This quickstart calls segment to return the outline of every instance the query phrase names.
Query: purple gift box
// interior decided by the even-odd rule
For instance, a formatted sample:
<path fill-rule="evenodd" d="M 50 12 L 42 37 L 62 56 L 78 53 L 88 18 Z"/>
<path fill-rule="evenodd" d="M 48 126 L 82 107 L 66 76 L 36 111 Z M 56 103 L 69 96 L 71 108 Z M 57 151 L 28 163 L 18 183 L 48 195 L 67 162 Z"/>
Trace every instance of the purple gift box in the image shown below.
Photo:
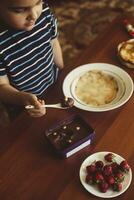
<path fill-rule="evenodd" d="M 74 115 L 70 117 L 59 122 L 51 127 L 47 130 L 45 132 L 45 136 L 54 149 L 56 153 L 64 158 L 66 158 L 72 155 L 85 147 L 90 144 L 95 134 L 95 132 L 91 126 L 79 115 Z"/>

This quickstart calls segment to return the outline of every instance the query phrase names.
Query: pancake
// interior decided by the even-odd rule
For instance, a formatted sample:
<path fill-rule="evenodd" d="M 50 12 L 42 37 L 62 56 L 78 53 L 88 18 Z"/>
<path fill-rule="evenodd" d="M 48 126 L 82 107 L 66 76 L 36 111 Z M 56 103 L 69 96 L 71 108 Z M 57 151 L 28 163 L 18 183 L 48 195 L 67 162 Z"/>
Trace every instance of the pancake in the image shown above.
<path fill-rule="evenodd" d="M 99 106 L 104 105 L 109 103 L 116 97 L 118 89 L 118 86 L 116 80 L 110 75 L 102 72 L 98 70 L 93 70 L 89 71 L 84 74 L 79 78 L 75 87 L 75 93 L 76 97 L 84 103 L 88 105 L 95 106 Z"/>
<path fill-rule="evenodd" d="M 118 56 L 120 60 L 122 63 L 123 64 L 128 67 L 130 68 L 134 68 L 134 39 L 129 39 L 131 40 L 128 40 L 119 44 L 118 47 Z"/>
<path fill-rule="evenodd" d="M 131 42 L 127 41 L 129 42 L 124 42 L 121 47 L 119 53 L 121 57 L 124 61 L 126 61 L 130 62 L 134 64 L 134 41 L 132 42 Z"/>

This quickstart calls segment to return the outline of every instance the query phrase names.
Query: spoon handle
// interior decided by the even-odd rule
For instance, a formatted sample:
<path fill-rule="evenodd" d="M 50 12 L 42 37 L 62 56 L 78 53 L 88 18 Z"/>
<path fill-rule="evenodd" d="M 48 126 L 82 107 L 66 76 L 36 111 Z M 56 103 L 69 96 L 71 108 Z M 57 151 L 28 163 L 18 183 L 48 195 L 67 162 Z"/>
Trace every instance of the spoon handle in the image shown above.
<path fill-rule="evenodd" d="M 41 106 L 41 107 L 46 108 L 48 107 L 49 109 L 49 107 L 52 108 L 66 109 L 66 107 L 62 107 L 60 103 L 56 103 L 58 104 L 46 104 Z M 31 109 L 35 107 L 32 105 L 27 105 L 26 104 L 25 109 Z"/>

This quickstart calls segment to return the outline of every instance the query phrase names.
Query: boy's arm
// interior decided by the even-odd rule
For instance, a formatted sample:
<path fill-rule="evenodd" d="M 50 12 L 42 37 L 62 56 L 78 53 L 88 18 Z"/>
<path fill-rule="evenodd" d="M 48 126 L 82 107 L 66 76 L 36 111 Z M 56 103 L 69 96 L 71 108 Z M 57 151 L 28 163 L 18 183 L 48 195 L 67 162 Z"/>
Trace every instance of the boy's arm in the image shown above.
<path fill-rule="evenodd" d="M 36 105 L 38 101 L 37 102 L 37 97 L 35 95 L 24 92 L 22 92 L 18 90 L 12 86 L 10 85 L 8 77 L 6 75 L 4 76 L 0 76 L 0 100 L 5 103 L 8 103 L 20 105 L 26 106 L 24 105 L 31 104 Z"/>
<path fill-rule="evenodd" d="M 7 76 L 5 75 L 6 76 L 1 76 L 0 79 L 0 98 L 3 102 L 8 103 L 13 103 L 18 104 L 20 102 L 21 104 L 19 97 L 18 92 L 19 94 L 19 91 L 10 85 L 9 81 Z"/>
<path fill-rule="evenodd" d="M 27 110 L 30 116 L 35 117 L 39 117 L 43 116 L 46 112 L 46 109 L 43 107 L 42 106 L 44 103 L 44 101 L 38 101 L 37 97 L 33 94 L 25 92 L 22 92 L 16 89 L 12 86 L 10 84 L 7 76 L 3 76 L 1 77 L 0 78 L 0 100 L 6 103 L 15 104 L 23 106 L 28 105 L 34 105 L 35 108 Z"/>
<path fill-rule="evenodd" d="M 61 47 L 59 42 L 57 38 L 56 38 L 52 40 L 51 43 L 53 48 L 54 60 L 54 61 L 56 65 L 59 69 L 63 69 L 64 67 L 63 57 Z"/>

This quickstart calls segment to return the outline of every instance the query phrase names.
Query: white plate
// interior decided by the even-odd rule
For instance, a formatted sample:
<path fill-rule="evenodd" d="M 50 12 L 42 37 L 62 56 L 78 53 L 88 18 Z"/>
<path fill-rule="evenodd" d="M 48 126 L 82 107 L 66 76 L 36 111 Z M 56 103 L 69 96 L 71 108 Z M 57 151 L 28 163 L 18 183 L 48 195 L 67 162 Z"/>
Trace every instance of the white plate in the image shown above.
<path fill-rule="evenodd" d="M 134 85 L 133 87 L 133 82 L 129 74 L 122 69 L 114 65 L 105 63 L 90 63 L 92 64 L 88 64 L 80 66 L 71 71 L 65 78 L 63 84 L 63 92 L 65 96 L 69 97 L 74 99 L 74 106 L 83 110 L 91 111 L 96 112 L 108 111 L 119 107 L 126 103 L 129 100 L 133 93 Z M 119 89 L 116 97 L 113 101 L 107 104 L 99 106 L 92 106 L 84 104 L 84 103 L 77 98 L 74 91 L 75 91 L 75 87 L 78 80 L 80 76 L 81 76 L 88 71 L 90 71 L 91 70 L 98 70 L 108 74 L 114 77 L 114 78 L 117 82 L 118 86 L 118 90 Z"/>
<path fill-rule="evenodd" d="M 124 60 L 121 56 L 119 52 L 121 51 L 119 50 L 123 47 L 121 46 L 125 44 L 125 43 L 129 43 L 128 42 L 133 44 L 134 43 L 134 39 L 130 39 L 126 41 L 120 43 L 117 48 L 118 52 L 118 56 L 122 64 L 123 64 L 129 68 L 133 68 L 132 69 L 134 68 L 134 63 L 132 63 L 128 61 L 128 62 Z"/>
<path fill-rule="evenodd" d="M 119 155 L 116 154 L 112 152 L 98 152 L 91 155 L 85 159 L 80 168 L 79 177 L 80 175 L 80 180 L 85 189 L 92 194 L 99 197 L 104 198 L 110 198 L 118 196 L 125 192 L 128 188 L 129 187 L 132 180 L 132 170 L 130 169 L 128 173 L 125 174 L 125 178 L 123 182 L 122 181 L 122 186 L 123 186 L 122 190 L 118 192 L 114 191 L 111 190 L 113 189 L 107 189 L 109 190 L 105 193 L 100 192 L 95 186 L 90 185 L 85 182 L 85 178 L 87 174 L 86 170 L 86 166 L 90 165 L 92 163 L 96 160 L 102 160 L 105 164 L 106 162 L 104 158 L 104 154 L 105 155 L 108 153 L 112 153 L 116 156 L 115 159 L 118 162 L 116 163 L 120 163 L 122 160 L 126 160 L 124 158 Z"/>

